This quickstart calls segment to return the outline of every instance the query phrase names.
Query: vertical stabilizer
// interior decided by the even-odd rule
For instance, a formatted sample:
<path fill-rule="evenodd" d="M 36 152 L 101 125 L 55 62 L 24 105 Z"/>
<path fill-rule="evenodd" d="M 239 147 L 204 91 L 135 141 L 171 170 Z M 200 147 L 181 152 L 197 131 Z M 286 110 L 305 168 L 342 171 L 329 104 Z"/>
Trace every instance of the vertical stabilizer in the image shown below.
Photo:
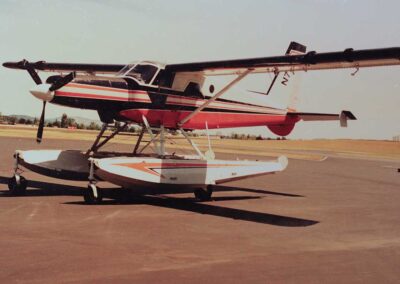
<path fill-rule="evenodd" d="M 286 55 L 301 55 L 306 53 L 306 46 L 303 45 L 293 41 L 291 42 L 290 42 L 289 46 L 285 54 Z"/>

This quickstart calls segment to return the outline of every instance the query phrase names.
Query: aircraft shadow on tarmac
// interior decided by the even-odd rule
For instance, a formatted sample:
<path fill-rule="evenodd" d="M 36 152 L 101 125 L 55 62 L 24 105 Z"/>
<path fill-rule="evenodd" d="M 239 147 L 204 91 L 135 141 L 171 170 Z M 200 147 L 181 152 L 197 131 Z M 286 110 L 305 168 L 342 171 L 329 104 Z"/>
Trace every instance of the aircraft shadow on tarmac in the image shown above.
<path fill-rule="evenodd" d="M 288 227 L 299 227 L 310 226 L 319 223 L 318 221 L 280 215 L 245 210 L 219 206 L 214 204 L 200 202 L 192 197 L 177 198 L 163 195 L 156 195 L 136 196 L 124 194 L 125 190 L 111 189 L 103 189 L 106 198 L 111 198 L 95 206 L 112 205 L 123 205 L 146 204 L 161 207 L 168 208 L 233 219 L 265 224 Z M 81 196 L 84 188 L 76 186 L 29 180 L 28 184 L 29 190 L 26 191 L 26 196 Z M 304 197 L 300 195 L 245 188 L 218 186 L 214 186 L 214 191 L 239 191 L 264 194 L 268 194 L 292 197 Z M 224 197 L 218 196 L 212 198 L 211 203 L 220 201 L 239 200 L 259 199 L 263 196 L 228 196 Z M 63 204 L 90 206 L 81 201 L 74 201 L 72 202 L 66 202 Z M 9 178 L 0 176 L 0 184 L 7 184 Z M 9 196 L 7 191 L 0 191 L 0 197 L 4 197 Z"/>

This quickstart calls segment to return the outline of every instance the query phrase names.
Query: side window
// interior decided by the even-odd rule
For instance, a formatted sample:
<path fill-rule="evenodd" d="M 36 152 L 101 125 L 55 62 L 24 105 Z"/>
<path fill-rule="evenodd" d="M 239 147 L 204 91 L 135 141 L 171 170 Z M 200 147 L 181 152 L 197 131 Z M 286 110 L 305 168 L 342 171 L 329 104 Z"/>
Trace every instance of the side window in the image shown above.
<path fill-rule="evenodd" d="M 171 88 L 172 86 L 175 75 L 175 73 L 166 72 L 164 69 L 161 69 L 155 79 L 153 83 L 153 85 L 159 85 L 160 87 L 164 87 Z"/>
<path fill-rule="evenodd" d="M 203 93 L 202 95 L 201 89 L 199 84 L 194 82 L 190 82 L 183 93 L 184 97 L 185 96 L 193 97 L 204 98 Z"/>

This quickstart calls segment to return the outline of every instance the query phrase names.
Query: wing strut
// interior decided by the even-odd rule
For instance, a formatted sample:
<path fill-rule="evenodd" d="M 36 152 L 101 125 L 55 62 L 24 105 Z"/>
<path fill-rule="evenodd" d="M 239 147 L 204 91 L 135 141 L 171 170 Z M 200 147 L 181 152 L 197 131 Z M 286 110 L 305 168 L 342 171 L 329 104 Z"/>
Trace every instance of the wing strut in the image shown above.
<path fill-rule="evenodd" d="M 118 124 L 118 126 L 116 126 L 114 130 L 109 136 L 105 136 L 103 135 L 105 131 L 109 128 L 112 128 L 107 124 L 109 123 L 103 123 L 102 127 L 99 133 L 90 149 L 87 150 L 86 155 L 90 155 L 91 153 L 95 153 L 103 146 L 109 141 L 114 138 L 117 134 L 125 129 L 128 124 L 127 122 L 126 122 L 122 124 Z M 104 138 L 101 142 L 100 141 L 101 138 Z"/>
<path fill-rule="evenodd" d="M 179 128 L 179 129 L 182 134 L 187 140 L 200 157 L 202 159 L 206 159 L 206 158 L 201 151 L 197 146 L 193 140 L 191 139 L 190 138 L 185 131 L 181 128 Z"/>
<path fill-rule="evenodd" d="M 270 92 L 275 83 L 275 82 L 279 75 L 279 72 L 277 71 L 275 72 L 274 73 L 274 77 L 266 93 L 265 94 L 265 95 L 269 95 Z"/>
<path fill-rule="evenodd" d="M 250 73 L 254 70 L 252 69 L 247 69 L 246 71 L 240 74 L 232 81 L 211 98 L 209 99 L 204 103 L 187 116 L 178 123 L 178 128 L 181 128 L 184 124 L 209 105 L 216 100 L 232 87 L 234 85 L 240 81 Z"/>

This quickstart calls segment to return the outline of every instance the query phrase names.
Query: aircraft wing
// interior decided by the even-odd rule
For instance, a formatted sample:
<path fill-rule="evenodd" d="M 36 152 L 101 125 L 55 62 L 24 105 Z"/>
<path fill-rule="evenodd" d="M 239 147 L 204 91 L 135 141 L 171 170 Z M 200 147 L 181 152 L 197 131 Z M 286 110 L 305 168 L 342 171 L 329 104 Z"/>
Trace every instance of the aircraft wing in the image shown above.
<path fill-rule="evenodd" d="M 386 48 L 358 50 L 354 50 L 350 48 L 343 51 L 335 52 L 317 53 L 314 51 L 302 54 L 297 53 L 280 56 L 214 61 L 186 63 L 180 64 L 169 64 L 165 66 L 166 72 L 177 73 L 191 73 L 196 72 L 206 76 L 217 75 L 226 75 L 241 74 L 249 70 L 253 73 L 266 73 L 289 72 L 330 69 L 347 68 L 355 68 L 379 66 L 400 65 L 400 47 Z M 122 69 L 125 65 L 121 64 L 98 64 L 76 63 L 52 63 L 44 61 L 30 62 L 26 60 L 22 60 L 17 62 L 4 62 L 3 66 L 11 69 L 32 70 L 54 72 L 73 72 L 87 74 L 111 74 L 116 73 Z"/>
<path fill-rule="evenodd" d="M 313 51 L 303 54 L 299 54 L 269 57 L 241 59 L 215 61 L 174 64 L 166 65 L 166 71 L 174 73 L 199 72 L 206 76 L 219 75 L 227 75 L 240 74 L 252 69 L 251 73 L 266 73 L 289 72 L 330 69 L 347 68 L 354 68 L 395 65 L 400 65 L 400 47 L 389 48 L 354 50 L 350 48 L 343 51 L 335 52 L 317 53 Z"/>
<path fill-rule="evenodd" d="M 3 66 L 9 68 L 14 69 L 29 70 L 33 70 L 53 72 L 61 72 L 59 73 L 68 72 L 73 72 L 89 74 L 111 74 L 116 73 L 122 69 L 126 65 L 118 64 L 98 64 L 76 63 L 50 63 L 45 61 L 31 62 L 26 60 L 22 60 L 18 62 L 7 62 L 3 63 Z"/>

